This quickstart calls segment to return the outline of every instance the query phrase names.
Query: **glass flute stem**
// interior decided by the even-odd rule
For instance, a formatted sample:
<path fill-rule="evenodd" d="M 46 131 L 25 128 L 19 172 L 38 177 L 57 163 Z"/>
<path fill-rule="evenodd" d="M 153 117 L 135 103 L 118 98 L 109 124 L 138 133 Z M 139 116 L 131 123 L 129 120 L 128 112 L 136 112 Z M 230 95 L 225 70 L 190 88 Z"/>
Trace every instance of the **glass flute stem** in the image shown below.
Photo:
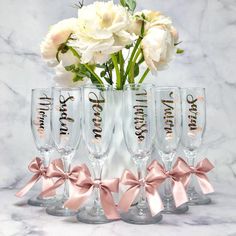
<path fill-rule="evenodd" d="M 170 178 L 168 178 L 167 177 L 166 182 L 164 186 L 164 191 L 165 199 L 167 206 L 171 204 L 172 200 L 172 182 Z M 170 171 L 172 167 L 172 158 L 170 161 L 169 157 L 167 160 L 163 160 L 165 167 L 166 171 Z"/>
<path fill-rule="evenodd" d="M 64 167 L 64 171 L 68 173 L 70 172 L 71 164 L 71 158 L 70 158 L 66 156 L 65 155 L 62 159 Z M 69 187 L 69 183 L 67 179 L 64 184 L 64 186 L 63 199 L 66 200 L 69 198 L 70 192 Z"/>
<path fill-rule="evenodd" d="M 47 168 L 49 166 L 50 162 L 50 152 L 48 151 L 44 151 L 40 152 L 40 153 L 42 157 L 42 162 L 44 167 Z M 43 197 L 40 195 L 38 195 L 37 198 L 43 200 L 41 199 L 46 199 L 49 197 Z M 43 177 L 42 185 L 42 189 L 44 189 L 45 181 Z"/>
<path fill-rule="evenodd" d="M 197 156 L 197 152 L 195 151 L 190 151 L 186 150 L 185 152 L 186 154 L 189 166 L 194 167 L 196 158 Z M 190 200 L 194 197 L 195 193 L 196 193 L 194 180 L 193 175 L 191 175 L 187 191 L 189 196 Z"/>
<path fill-rule="evenodd" d="M 139 210 L 139 213 L 137 214 L 141 215 L 143 214 L 143 210 L 146 209 L 147 205 L 146 204 L 146 192 L 144 182 L 146 175 L 146 168 L 147 162 L 146 160 L 142 160 L 137 163 L 138 170 L 138 174 L 139 180 L 143 181 L 143 184 L 141 185 L 139 197 L 138 201 L 138 205 L 137 206 Z"/>
<path fill-rule="evenodd" d="M 97 160 L 93 162 L 92 163 L 94 175 L 94 179 L 97 180 L 101 180 L 102 171 L 103 167 L 103 161 L 99 160 Z M 95 189 L 95 195 L 93 208 L 97 210 L 98 211 L 100 211 L 101 206 L 100 201 L 100 195 L 99 188 L 95 188 L 94 191 Z"/>
<path fill-rule="evenodd" d="M 43 151 L 45 152 L 41 152 L 42 159 L 44 167 L 48 167 L 50 162 L 50 152 L 48 151 Z"/>

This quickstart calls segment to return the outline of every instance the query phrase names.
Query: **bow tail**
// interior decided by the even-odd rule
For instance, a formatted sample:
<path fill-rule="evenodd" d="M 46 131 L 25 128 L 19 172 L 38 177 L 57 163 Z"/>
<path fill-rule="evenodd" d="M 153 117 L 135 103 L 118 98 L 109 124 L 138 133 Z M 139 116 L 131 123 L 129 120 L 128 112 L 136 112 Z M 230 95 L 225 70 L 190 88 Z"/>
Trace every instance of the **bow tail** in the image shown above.
<path fill-rule="evenodd" d="M 43 176 L 42 181 L 42 192 L 43 192 L 48 189 L 54 185 L 54 183 L 53 179 L 45 176 Z M 56 192 L 54 188 L 53 190 L 44 195 L 44 197 L 50 197 L 55 196 Z"/>
<path fill-rule="evenodd" d="M 187 173 L 187 174 L 182 177 L 181 177 L 180 181 L 181 181 L 185 188 L 186 189 L 187 189 L 192 175 L 191 173 Z"/>
<path fill-rule="evenodd" d="M 183 204 L 187 202 L 188 202 L 188 198 L 183 184 L 179 181 L 174 181 L 173 179 L 173 196 L 176 206 L 177 207 L 178 207 Z"/>
<path fill-rule="evenodd" d="M 85 191 L 78 188 L 77 187 L 77 191 L 74 191 L 70 198 L 65 202 L 64 207 L 74 210 L 77 210 L 81 208 L 81 207 L 87 200 L 92 193 L 93 191 L 93 186 L 90 187 L 90 188 Z"/>
<path fill-rule="evenodd" d="M 101 204 L 105 214 L 108 219 L 113 220 L 120 219 L 120 217 L 115 203 L 111 192 L 108 188 L 101 186 L 100 189 L 100 194 Z"/>
<path fill-rule="evenodd" d="M 204 174 L 197 173 L 196 176 L 200 187 L 203 193 L 206 194 L 214 192 L 214 188 L 213 187 L 209 181 L 208 177 Z"/>
<path fill-rule="evenodd" d="M 15 194 L 17 197 L 22 197 L 33 187 L 36 182 L 38 182 L 41 177 L 41 175 L 35 174 L 27 183 L 24 187 Z"/>
<path fill-rule="evenodd" d="M 136 186 L 130 187 L 122 196 L 118 204 L 118 208 L 125 212 L 128 212 L 129 209 L 132 203 L 133 203 L 139 192 L 139 187 L 138 185 Z"/>
<path fill-rule="evenodd" d="M 157 191 L 152 192 L 154 193 L 148 193 L 150 192 L 146 191 L 146 194 L 148 202 L 152 216 L 154 216 L 161 212 L 164 209 L 162 201 Z"/>

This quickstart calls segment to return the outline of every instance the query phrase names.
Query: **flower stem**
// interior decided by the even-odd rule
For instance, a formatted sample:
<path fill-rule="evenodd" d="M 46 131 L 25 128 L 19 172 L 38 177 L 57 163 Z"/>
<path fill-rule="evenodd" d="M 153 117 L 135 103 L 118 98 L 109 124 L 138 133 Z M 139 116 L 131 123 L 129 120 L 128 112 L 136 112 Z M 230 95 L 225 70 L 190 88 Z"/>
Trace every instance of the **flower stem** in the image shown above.
<path fill-rule="evenodd" d="M 90 65 L 85 64 L 84 65 L 89 72 L 93 75 L 98 82 L 99 84 L 104 85 L 103 82 L 99 77 L 89 66 Z"/>
<path fill-rule="evenodd" d="M 120 90 L 122 89 L 122 83 L 121 79 L 120 72 L 116 56 L 113 54 L 112 53 L 111 58 L 115 68 L 116 74 L 116 79 L 117 79 L 116 81 L 117 85 L 117 89 Z"/>
<path fill-rule="evenodd" d="M 122 52 L 122 50 L 120 50 L 119 53 L 119 58 L 120 70 L 121 82 L 123 86 L 124 74 L 124 58 Z"/>
<path fill-rule="evenodd" d="M 136 62 L 141 52 L 141 48 L 139 48 L 131 64 L 131 66 L 129 74 L 129 83 L 134 83 L 134 70 Z"/>
<path fill-rule="evenodd" d="M 141 78 L 138 83 L 140 84 L 143 83 L 144 80 L 150 71 L 150 70 L 151 69 L 147 68 L 144 73 L 142 77 Z"/>
<path fill-rule="evenodd" d="M 124 76 L 123 85 L 125 84 L 126 80 L 130 70 L 132 63 L 133 60 L 135 56 L 137 50 L 142 40 L 142 39 L 143 38 L 139 37 L 135 45 L 130 58 L 128 63 L 126 71 Z"/>

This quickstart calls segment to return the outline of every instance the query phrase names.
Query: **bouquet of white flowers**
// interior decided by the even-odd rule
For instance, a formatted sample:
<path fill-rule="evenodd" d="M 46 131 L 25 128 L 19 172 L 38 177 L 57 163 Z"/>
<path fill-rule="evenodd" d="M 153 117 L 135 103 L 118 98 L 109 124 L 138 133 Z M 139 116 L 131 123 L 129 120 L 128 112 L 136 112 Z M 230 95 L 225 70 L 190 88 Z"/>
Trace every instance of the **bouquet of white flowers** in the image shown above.
<path fill-rule="evenodd" d="M 95 2 L 90 5 L 84 6 L 81 3 L 78 7 L 78 18 L 72 18 L 63 20 L 52 26 L 41 45 L 41 52 L 43 57 L 49 65 L 55 67 L 56 74 L 55 79 L 58 85 L 72 86 L 84 83 L 90 79 L 92 83 L 99 84 L 107 83 L 114 86 L 117 90 L 121 90 L 126 83 L 142 83 L 150 71 L 154 73 L 158 70 L 164 70 L 175 54 L 183 51 L 175 48 L 178 44 L 178 34 L 172 23 L 171 19 L 156 11 L 144 10 L 140 12 L 135 12 L 136 4 L 136 0 L 120 0 L 120 4 L 116 5 L 112 1 L 106 2 Z M 143 74 L 139 76 L 141 63 L 145 65 L 146 69 Z"/>

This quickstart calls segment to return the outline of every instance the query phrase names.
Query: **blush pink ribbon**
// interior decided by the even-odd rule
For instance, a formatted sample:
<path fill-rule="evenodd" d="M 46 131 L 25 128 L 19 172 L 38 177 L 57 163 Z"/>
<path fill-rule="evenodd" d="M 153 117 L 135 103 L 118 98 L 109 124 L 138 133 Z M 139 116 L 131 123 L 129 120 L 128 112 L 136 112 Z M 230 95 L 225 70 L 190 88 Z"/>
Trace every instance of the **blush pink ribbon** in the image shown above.
<path fill-rule="evenodd" d="M 35 158 L 35 159 L 31 161 L 28 167 L 29 171 L 33 173 L 34 173 L 33 177 L 29 180 L 27 184 L 19 191 L 16 194 L 17 197 L 23 197 L 34 185 L 35 184 L 42 178 L 42 191 L 43 191 L 51 187 L 54 183 L 52 179 L 47 177 L 47 171 L 49 167 L 45 167 L 44 168 L 43 161 L 38 157 Z M 51 190 L 53 191 L 48 191 L 45 197 L 50 197 L 55 195 L 55 190 Z"/>
<path fill-rule="evenodd" d="M 213 164 L 206 158 L 201 161 L 197 163 L 196 167 L 189 166 L 189 170 L 188 172 L 181 180 L 183 183 L 185 187 L 187 187 L 189 183 L 192 174 L 194 174 L 195 175 L 198 181 L 200 187 L 203 193 L 206 194 L 214 192 L 214 191 L 213 187 L 209 181 L 208 177 L 205 175 L 214 168 Z"/>
<path fill-rule="evenodd" d="M 162 182 L 169 178 L 171 179 L 173 185 L 172 192 L 176 207 L 178 207 L 183 204 L 189 201 L 183 184 L 181 181 L 181 178 L 186 175 L 189 171 L 189 168 L 187 164 L 183 159 L 179 158 L 178 157 L 171 171 L 166 171 L 165 167 L 155 160 L 148 166 L 148 170 L 150 171 L 155 168 L 157 174 L 158 173 L 162 173 L 163 177 Z"/>
<path fill-rule="evenodd" d="M 57 160 L 53 160 L 51 164 L 48 168 L 47 175 L 50 178 L 57 178 L 57 179 L 53 185 L 41 193 L 42 196 L 44 196 L 48 194 L 48 192 L 49 192 L 56 189 L 65 183 L 66 180 L 68 180 L 71 186 L 75 188 L 76 188 L 76 183 L 81 170 L 81 168 L 80 166 L 76 166 L 72 168 L 70 172 L 68 172 L 64 171 L 64 167 L 63 163 L 61 159 L 55 159 Z"/>
<path fill-rule="evenodd" d="M 76 185 L 78 188 L 66 202 L 65 207 L 75 210 L 77 210 L 88 200 L 92 193 L 95 187 L 99 189 L 100 198 L 102 207 L 107 218 L 112 220 L 119 219 L 120 217 L 117 209 L 111 192 L 118 192 L 119 190 L 119 179 L 117 178 L 109 180 L 101 180 L 97 179 L 93 180 L 91 176 L 90 172 L 87 166 L 85 165 L 81 166 L 82 170 L 81 171 L 78 179 Z"/>
<path fill-rule="evenodd" d="M 131 205 L 134 201 L 138 195 L 141 189 L 141 187 L 144 187 L 146 196 L 152 216 L 154 216 L 163 210 L 163 204 L 161 199 L 157 191 L 157 187 L 162 183 L 163 179 L 163 174 L 160 172 L 156 172 L 156 169 L 152 168 L 149 172 L 144 179 L 140 179 L 135 176 L 131 171 L 127 170 L 125 170 L 122 176 L 121 180 L 121 184 L 130 186 L 122 196 L 118 205 L 119 209 L 120 209 L 126 212 L 128 211 Z"/>

